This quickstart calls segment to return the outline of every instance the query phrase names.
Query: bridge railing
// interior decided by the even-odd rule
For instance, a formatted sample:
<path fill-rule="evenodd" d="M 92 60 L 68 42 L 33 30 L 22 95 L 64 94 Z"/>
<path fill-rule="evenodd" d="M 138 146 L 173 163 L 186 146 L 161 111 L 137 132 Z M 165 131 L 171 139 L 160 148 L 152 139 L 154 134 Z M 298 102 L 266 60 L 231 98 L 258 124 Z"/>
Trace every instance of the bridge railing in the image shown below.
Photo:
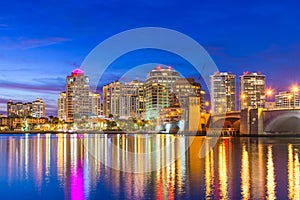
<path fill-rule="evenodd" d="M 239 135 L 239 129 L 233 128 L 209 128 L 206 135 L 209 136 L 234 136 Z"/>

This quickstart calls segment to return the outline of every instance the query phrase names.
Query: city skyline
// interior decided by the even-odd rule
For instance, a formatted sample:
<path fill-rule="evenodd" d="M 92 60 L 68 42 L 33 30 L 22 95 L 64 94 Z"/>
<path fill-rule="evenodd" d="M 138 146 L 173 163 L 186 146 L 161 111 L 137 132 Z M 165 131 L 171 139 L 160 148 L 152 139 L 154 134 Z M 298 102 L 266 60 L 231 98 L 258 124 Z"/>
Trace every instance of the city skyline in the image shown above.
<path fill-rule="evenodd" d="M 117 1 L 112 4 L 104 2 L 98 2 L 89 1 L 84 4 L 76 1 L 71 4 L 62 1 L 59 5 L 41 2 L 37 3 L 11 1 L 1 3 L 0 30 L 0 64 L 1 70 L 0 81 L 1 85 L 0 110 L 4 112 L 8 99 L 29 101 L 42 96 L 47 106 L 47 115 L 56 113 L 57 93 L 63 90 L 65 75 L 74 68 L 79 67 L 87 54 L 99 43 L 109 37 L 122 31 L 138 27 L 149 26 L 166 27 L 179 31 L 192 37 L 204 47 L 212 57 L 220 71 L 230 71 L 235 74 L 241 74 L 244 70 L 255 71 L 261 71 L 267 75 L 267 85 L 280 91 L 287 90 L 287 86 L 299 83 L 300 77 L 298 70 L 299 59 L 297 55 L 299 51 L 299 29 L 297 25 L 299 2 L 258 2 L 229 4 L 220 2 L 199 2 L 193 1 L 181 3 L 177 1 L 168 2 L 160 2 L 134 1 L 124 3 Z M 124 56 L 116 61 L 113 65 L 125 68 L 139 65 L 145 62 L 156 62 L 183 69 L 185 77 L 193 76 L 184 70 L 189 64 L 169 53 L 150 50 L 143 52 L 138 51 Z M 117 80 L 120 76 L 120 71 L 107 75 L 107 82 Z M 26 14 L 31 10 L 39 10 L 39 12 L 31 15 Z M 283 71 L 288 78 L 282 79 Z M 111 19 L 113 23 L 105 19 Z"/>
<path fill-rule="evenodd" d="M 229 72 L 221 71 L 217 71 L 210 76 L 211 81 L 209 86 L 203 90 L 204 94 L 203 94 L 204 98 L 200 100 L 202 101 L 209 102 L 210 109 L 214 113 L 224 113 L 214 110 L 215 105 L 212 100 L 217 101 L 222 100 L 225 96 L 230 94 L 230 93 L 234 95 L 233 100 L 231 96 L 230 99 L 226 104 L 225 102 L 221 103 L 220 107 L 225 106 L 224 108 L 227 108 L 227 111 L 232 111 L 239 110 L 248 106 L 244 101 L 245 97 L 251 96 L 245 94 L 242 90 L 241 85 L 241 78 L 245 76 L 254 77 L 258 76 L 262 76 L 264 78 L 263 83 L 262 95 L 264 104 L 258 107 L 268 108 L 270 105 L 265 105 L 265 103 L 274 103 L 274 107 L 282 107 L 277 105 L 278 102 L 275 103 L 277 96 L 284 92 L 288 92 L 293 95 L 295 88 L 298 94 L 299 86 L 296 84 L 287 87 L 280 91 L 267 86 L 265 80 L 267 75 L 263 74 L 260 72 L 252 72 L 246 71 L 240 75 Z M 56 116 L 60 119 L 65 120 L 66 118 L 66 114 L 64 114 L 63 108 L 61 104 L 65 103 L 66 93 L 67 89 L 65 84 L 65 88 L 56 94 L 56 105 L 53 112 L 47 112 L 47 105 L 44 112 L 46 116 Z M 135 79 L 127 79 L 125 82 L 121 77 L 121 79 L 106 83 L 101 87 L 97 86 L 97 92 L 92 91 L 88 88 L 90 95 L 98 95 L 102 105 L 106 101 L 103 93 L 104 91 L 103 89 L 112 84 L 119 83 L 120 86 L 124 84 L 126 85 L 133 83 L 133 81 L 137 81 L 137 83 L 146 84 L 147 79 L 145 74 L 145 78 L 141 80 Z M 7 103 L 13 100 L 15 102 L 20 103 L 32 101 L 30 100 L 9 99 L 4 103 L 6 107 L 2 110 L 0 110 L 0 114 L 7 114 Z M 74 73 L 84 73 L 80 68 L 72 69 L 72 76 L 66 75 L 66 79 L 64 82 L 68 82 L 68 77 L 72 77 Z M 214 91 L 211 87 L 217 86 L 222 88 L 226 85 L 232 88 L 227 91 L 228 89 L 218 91 Z M 228 85 L 230 84 L 226 77 L 231 77 L 229 81 L 234 81 L 233 87 Z M 155 66 L 147 74 L 154 70 L 159 68 L 164 69 L 163 67 L 159 66 Z M 181 77 L 187 80 L 193 78 L 193 76 L 189 77 Z M 43 97 L 32 97 L 38 99 L 43 99 Z M 174 69 L 169 66 L 165 69 Z M 229 106 L 233 104 L 235 105 L 233 107 Z M 222 80 L 227 82 L 221 83 Z M 175 68 L 173 71 L 177 73 Z M 200 87 L 203 87 L 200 82 Z M 208 96 L 204 96 L 205 94 L 210 95 Z M 248 90 L 251 92 L 253 90 Z M 221 95 L 225 95 L 224 97 Z M 218 81 L 215 83 L 213 82 Z M 97 112 L 101 111 L 94 111 Z"/>

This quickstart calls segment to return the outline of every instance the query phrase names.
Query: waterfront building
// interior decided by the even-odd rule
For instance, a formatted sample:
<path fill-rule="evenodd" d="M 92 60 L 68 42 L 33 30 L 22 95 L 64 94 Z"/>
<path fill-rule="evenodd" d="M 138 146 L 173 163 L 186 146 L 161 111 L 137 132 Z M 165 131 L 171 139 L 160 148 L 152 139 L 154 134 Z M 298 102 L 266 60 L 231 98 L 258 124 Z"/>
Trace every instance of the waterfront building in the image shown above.
<path fill-rule="evenodd" d="M 43 98 L 37 98 L 36 100 L 32 102 L 32 114 L 31 116 L 35 118 L 44 118 L 45 116 L 45 104 L 42 99 Z"/>
<path fill-rule="evenodd" d="M 7 103 L 7 116 L 10 117 L 29 117 L 40 118 L 45 117 L 45 104 L 41 98 L 37 98 L 35 101 L 31 102 L 23 103 L 21 102 L 13 103 L 14 102 L 10 99 Z"/>
<path fill-rule="evenodd" d="M 118 81 L 114 81 L 116 82 L 113 82 L 103 86 L 103 114 L 105 117 L 109 117 L 109 115 L 118 116 L 120 115 L 120 105 L 121 87 L 121 83 Z"/>
<path fill-rule="evenodd" d="M 143 118 L 145 100 L 144 99 L 144 83 L 136 80 L 134 80 L 128 83 L 122 84 L 122 88 L 120 100 L 120 108 L 122 108 L 120 111 L 120 117 L 125 119 L 130 117 L 137 118 Z"/>
<path fill-rule="evenodd" d="M 83 71 L 79 69 L 76 69 L 72 71 L 71 75 L 66 77 L 66 107 L 67 105 L 66 120 L 69 121 L 74 121 L 75 118 L 78 119 L 91 113 L 92 113 L 92 105 L 89 94 L 90 92 L 89 81 L 89 77 L 85 76 Z"/>
<path fill-rule="evenodd" d="M 108 117 L 111 113 L 114 116 L 125 119 L 132 118 L 144 118 L 145 107 L 144 86 L 144 82 L 140 82 L 136 80 L 124 84 L 117 81 L 108 84 L 103 87 L 103 108 L 104 116 Z"/>
<path fill-rule="evenodd" d="M 91 112 L 93 116 L 99 117 L 101 114 L 101 108 L 100 95 L 99 93 L 89 92 L 89 96 L 91 101 L 91 106 L 92 110 Z"/>
<path fill-rule="evenodd" d="M 158 117 L 160 112 L 161 108 L 169 107 L 170 102 L 169 101 L 169 96 L 172 91 L 173 85 L 176 80 L 180 78 L 180 74 L 170 67 L 165 68 L 160 66 L 158 66 L 152 70 L 147 74 L 145 86 L 145 103 L 146 115 L 146 119 L 154 119 Z"/>
<path fill-rule="evenodd" d="M 67 115 L 67 101 L 66 92 L 62 92 L 59 94 L 58 101 L 58 116 L 59 120 L 63 120 L 66 121 Z"/>
<path fill-rule="evenodd" d="M 210 85 L 211 83 L 210 91 L 211 105 L 211 109 L 212 113 L 223 113 L 233 111 L 237 110 L 236 109 L 236 75 L 232 74 L 228 72 L 216 72 L 216 73 L 210 76 Z"/>
<path fill-rule="evenodd" d="M 276 96 L 275 94 L 275 100 L 276 108 L 288 108 L 299 107 L 299 94 L 297 93 L 285 91 L 281 91 L 283 92 L 279 92 Z"/>
<path fill-rule="evenodd" d="M 171 104 L 179 104 L 177 105 L 181 107 L 185 107 L 187 106 L 189 101 L 189 97 L 199 97 L 200 99 L 200 107 L 199 112 L 204 113 L 205 111 L 205 91 L 201 89 L 201 86 L 199 82 L 194 82 L 196 81 L 192 78 L 178 78 L 174 83 L 173 89 L 173 93 L 171 93 L 170 98 L 170 106 L 175 106 Z M 172 94 L 175 94 L 175 96 L 173 95 Z"/>
<path fill-rule="evenodd" d="M 265 75 L 263 75 L 259 73 L 255 73 L 245 72 L 242 76 L 238 77 L 240 78 L 240 107 L 241 109 L 252 108 L 264 108 L 265 106 Z"/>

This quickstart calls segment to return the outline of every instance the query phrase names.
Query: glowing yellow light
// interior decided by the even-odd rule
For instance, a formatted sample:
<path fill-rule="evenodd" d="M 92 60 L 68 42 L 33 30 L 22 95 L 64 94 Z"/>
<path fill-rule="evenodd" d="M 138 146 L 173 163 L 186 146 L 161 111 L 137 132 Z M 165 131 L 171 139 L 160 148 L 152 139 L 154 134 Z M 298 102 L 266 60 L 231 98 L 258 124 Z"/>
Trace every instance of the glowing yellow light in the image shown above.
<path fill-rule="evenodd" d="M 268 89 L 266 92 L 267 97 L 268 96 L 272 96 L 273 94 L 273 90 L 272 89 Z"/>
<path fill-rule="evenodd" d="M 270 145 L 268 146 L 267 161 L 267 171 L 266 184 L 267 190 L 266 199 L 276 199 L 276 191 L 275 193 L 276 183 L 275 179 L 274 166 L 273 157 L 272 146 Z"/>
<path fill-rule="evenodd" d="M 249 159 L 248 152 L 245 145 L 243 145 L 242 148 L 242 156 L 241 163 L 242 161 L 241 168 L 241 190 L 242 198 L 245 199 L 249 199 L 250 197 L 250 178 L 249 163 Z"/>
<path fill-rule="evenodd" d="M 299 91 L 299 87 L 296 85 L 295 84 L 292 88 L 292 92 L 294 92 L 295 93 Z"/>

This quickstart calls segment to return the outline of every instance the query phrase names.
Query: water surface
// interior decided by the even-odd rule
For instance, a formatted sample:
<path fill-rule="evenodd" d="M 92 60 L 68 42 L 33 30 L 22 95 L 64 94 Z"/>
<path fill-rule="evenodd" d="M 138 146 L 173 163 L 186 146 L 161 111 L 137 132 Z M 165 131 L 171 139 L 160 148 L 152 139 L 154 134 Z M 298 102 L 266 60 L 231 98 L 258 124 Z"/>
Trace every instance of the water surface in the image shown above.
<path fill-rule="evenodd" d="M 275 199 L 300 199 L 300 173 L 299 158 L 300 138 L 220 138 L 211 152 L 205 158 L 199 158 L 199 151 L 206 137 L 191 137 L 167 135 L 100 135 L 78 134 L 74 135 L 60 134 L 45 134 L 35 135 L 29 134 L 25 135 L 0 135 L 0 199 L 125 199 Z M 144 170 L 147 173 L 127 173 L 128 169 L 133 169 L 140 172 Z M 143 159 L 134 155 L 141 154 L 146 155 Z M 165 150 L 157 151 L 158 147 Z M 107 164 L 111 165 L 115 168 L 108 167 Z"/>

